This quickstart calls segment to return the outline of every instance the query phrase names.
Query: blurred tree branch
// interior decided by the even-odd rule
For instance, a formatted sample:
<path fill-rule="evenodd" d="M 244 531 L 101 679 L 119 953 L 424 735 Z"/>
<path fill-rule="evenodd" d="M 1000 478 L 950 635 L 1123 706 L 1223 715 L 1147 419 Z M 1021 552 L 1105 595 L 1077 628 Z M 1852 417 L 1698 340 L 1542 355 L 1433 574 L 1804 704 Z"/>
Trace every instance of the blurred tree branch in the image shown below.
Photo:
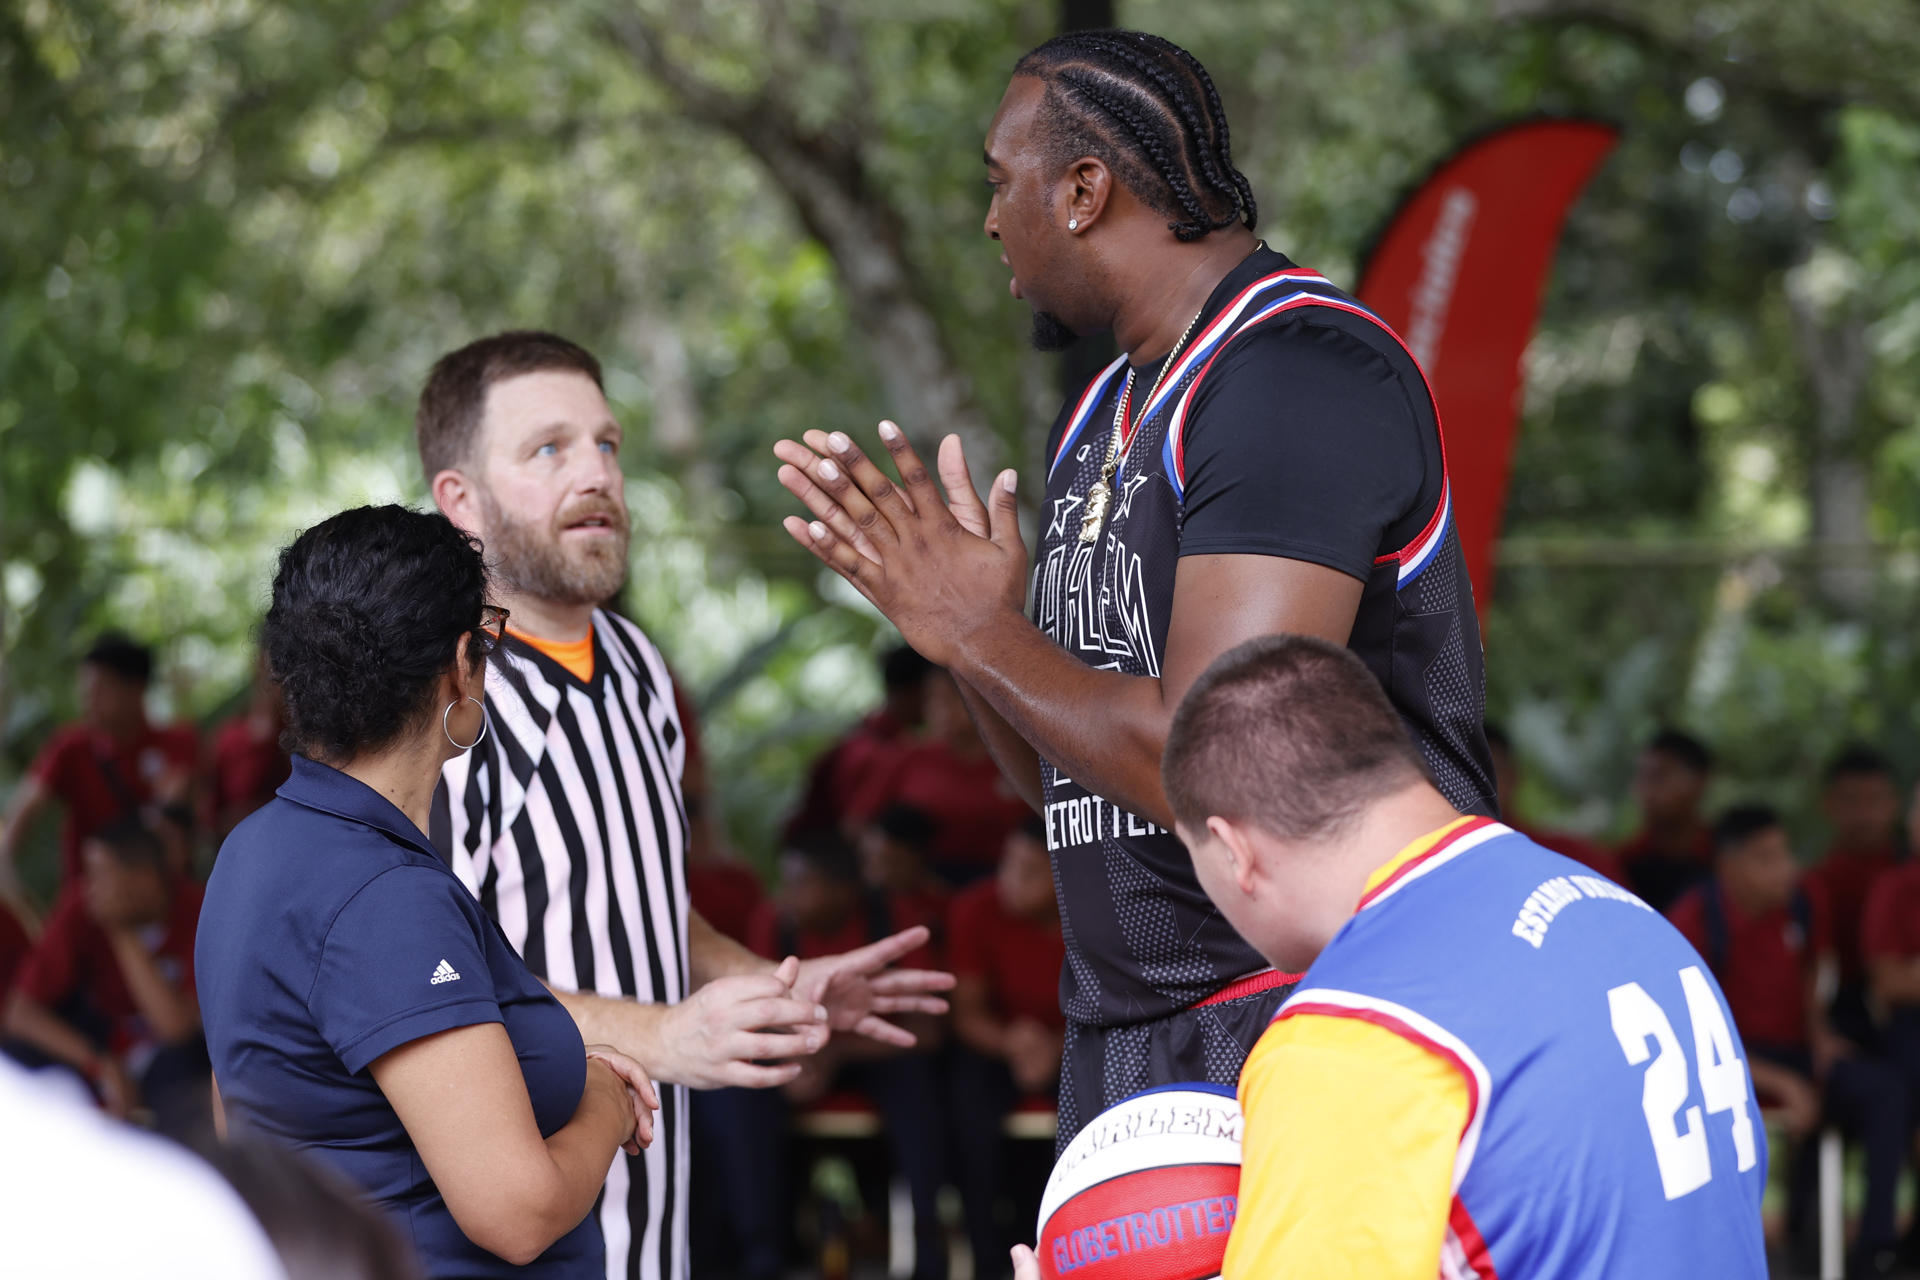
<path fill-rule="evenodd" d="M 930 293 L 906 250 L 901 210 L 875 186 L 858 118 L 839 113 L 824 127 L 808 127 L 801 105 L 785 96 L 780 87 L 788 78 L 774 71 L 751 93 L 724 88 L 694 71 L 688 60 L 669 52 L 666 28 L 637 7 L 625 7 L 601 19 L 604 35 L 677 100 L 689 118 L 733 136 L 756 158 L 789 201 L 802 227 L 830 254 L 899 421 L 923 440 L 931 433 L 957 432 L 965 440 L 976 467 L 997 466 L 1004 451 L 975 404 L 968 378 L 950 352 Z M 856 35 L 834 10 L 825 7 L 812 33 L 801 32 L 776 4 L 765 7 L 773 44 L 793 46 L 799 54 L 858 69 L 864 60 Z"/>

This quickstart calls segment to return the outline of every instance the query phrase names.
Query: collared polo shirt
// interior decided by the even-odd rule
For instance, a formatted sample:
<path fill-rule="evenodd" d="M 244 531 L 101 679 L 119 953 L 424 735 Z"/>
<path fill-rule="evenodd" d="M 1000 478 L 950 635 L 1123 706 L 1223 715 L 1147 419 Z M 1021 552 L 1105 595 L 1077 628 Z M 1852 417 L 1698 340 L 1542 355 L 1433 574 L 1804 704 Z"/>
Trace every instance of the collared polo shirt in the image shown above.
<path fill-rule="evenodd" d="M 599 1227 L 591 1215 L 523 1272 L 465 1239 L 398 1118 L 367 1068 L 394 1048 L 451 1028 L 502 1022 L 514 1046 L 541 1134 L 549 1137 L 571 1120 L 584 1090 L 584 1044 L 569 1014 L 540 984 L 409 819 L 377 792 L 345 774 L 296 754 L 290 776 L 272 801 L 237 826 L 223 846 L 206 894 L 195 958 L 202 1010 L 213 1065 L 230 1121 L 308 1152 L 335 1167 L 395 1215 L 432 1277 L 522 1275 L 600 1277 L 604 1253 Z"/>

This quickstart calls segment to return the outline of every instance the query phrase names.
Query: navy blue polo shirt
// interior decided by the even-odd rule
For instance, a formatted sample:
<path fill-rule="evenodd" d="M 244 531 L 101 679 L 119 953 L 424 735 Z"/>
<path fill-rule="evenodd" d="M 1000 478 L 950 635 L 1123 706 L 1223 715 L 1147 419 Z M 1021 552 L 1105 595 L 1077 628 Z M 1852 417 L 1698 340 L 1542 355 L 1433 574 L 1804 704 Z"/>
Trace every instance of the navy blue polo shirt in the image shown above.
<path fill-rule="evenodd" d="M 432 1277 L 602 1276 L 604 1247 L 592 1214 L 523 1272 L 466 1240 L 433 1184 L 400 1120 L 366 1068 L 393 1048 L 448 1029 L 489 1022 L 503 1023 L 518 1057 L 540 1132 L 549 1137 L 571 1119 L 583 1094 L 586 1070 L 583 1042 L 570 1015 L 542 986 L 409 819 L 373 789 L 338 771 L 296 754 L 290 777 L 271 802 L 241 823 L 225 841 L 208 886 L 195 950 L 200 1005 L 216 1076 L 231 1122 L 303 1149 L 331 1164 L 396 1215 Z"/>

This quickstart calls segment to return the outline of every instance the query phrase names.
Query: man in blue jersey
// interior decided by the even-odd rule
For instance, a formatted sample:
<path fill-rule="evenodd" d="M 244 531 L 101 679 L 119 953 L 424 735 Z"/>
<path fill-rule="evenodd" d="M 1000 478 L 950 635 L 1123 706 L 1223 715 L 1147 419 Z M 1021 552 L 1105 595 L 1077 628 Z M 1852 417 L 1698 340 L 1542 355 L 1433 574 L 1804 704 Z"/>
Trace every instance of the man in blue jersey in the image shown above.
<path fill-rule="evenodd" d="M 1238 1212 L 1223 1271 L 1226 1279 L 1483 1277 L 1757 1280 L 1767 1274 L 1760 1219 L 1766 1152 L 1741 1043 L 1707 964 L 1668 923 L 1627 891 L 1487 818 L 1462 817 L 1437 790 L 1381 688 L 1351 652 L 1309 637 L 1264 637 L 1228 651 L 1197 679 L 1174 716 L 1163 766 L 1166 791 L 1203 886 L 1234 926 L 1277 967 L 1307 970 L 1246 1063 L 1240 1086 L 1247 1127 Z"/>

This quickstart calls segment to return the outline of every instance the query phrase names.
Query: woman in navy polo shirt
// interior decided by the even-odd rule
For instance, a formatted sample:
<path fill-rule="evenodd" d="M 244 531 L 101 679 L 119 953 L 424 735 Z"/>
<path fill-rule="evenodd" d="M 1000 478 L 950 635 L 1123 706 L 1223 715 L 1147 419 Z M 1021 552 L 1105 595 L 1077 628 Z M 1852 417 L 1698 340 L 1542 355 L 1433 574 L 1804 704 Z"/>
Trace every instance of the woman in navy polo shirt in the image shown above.
<path fill-rule="evenodd" d="M 497 644 L 505 613 L 484 606 L 486 578 L 478 545 L 443 518 L 391 506 L 350 510 L 313 527 L 282 552 L 261 642 L 286 699 L 293 774 L 275 797 L 227 838 L 207 890 L 195 953 L 203 1020 L 228 1122 L 304 1148 L 334 1165 L 395 1214 L 433 1277 L 540 1275 L 599 1279 L 605 1251 L 591 1210 L 615 1152 L 650 1141 L 654 1091 L 637 1064 L 606 1048 L 585 1046 L 570 1016 L 527 969 L 423 835 L 442 764 L 487 731 L 481 704 L 486 654 Z"/>

